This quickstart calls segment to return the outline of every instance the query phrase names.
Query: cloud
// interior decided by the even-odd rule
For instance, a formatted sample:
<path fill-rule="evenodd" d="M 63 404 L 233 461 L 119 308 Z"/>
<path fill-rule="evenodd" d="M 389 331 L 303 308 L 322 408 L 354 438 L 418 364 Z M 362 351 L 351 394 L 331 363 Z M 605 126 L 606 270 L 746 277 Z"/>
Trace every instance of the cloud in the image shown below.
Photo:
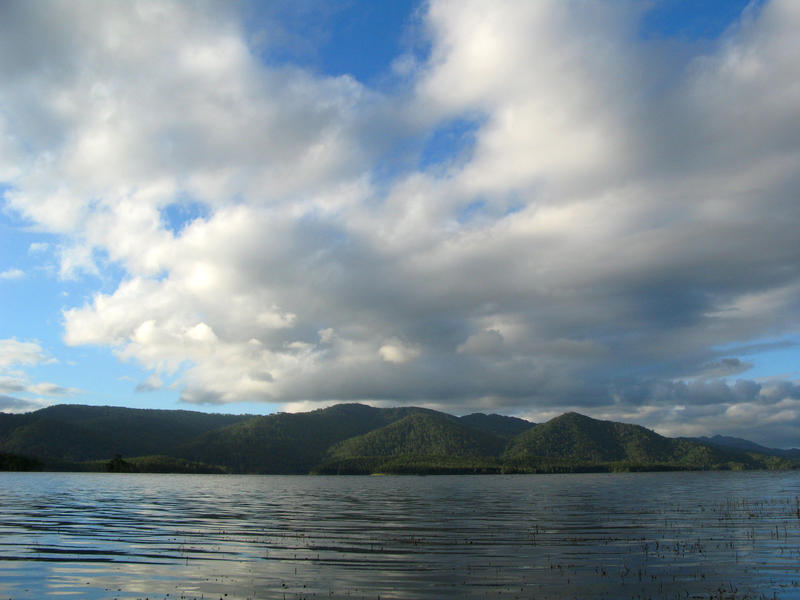
<path fill-rule="evenodd" d="M 34 242 L 29 245 L 28 252 L 31 254 L 37 254 L 45 252 L 50 248 L 50 244 L 43 242 Z"/>
<path fill-rule="evenodd" d="M 52 360 L 44 351 L 37 342 L 21 342 L 14 338 L 7 338 L 5 339 L 0 339 L 0 369 L 18 365 L 23 366 L 31 366 Z"/>
<path fill-rule="evenodd" d="M 48 396 L 58 396 L 73 395 L 79 393 L 79 389 L 61 386 L 53 383 L 44 382 L 34 384 L 30 385 L 25 388 L 25 391 L 32 394 Z"/>
<path fill-rule="evenodd" d="M 163 381 L 157 373 L 154 373 L 149 376 L 143 381 L 136 385 L 135 391 L 138 393 L 155 391 L 161 389 L 164 385 Z"/>
<path fill-rule="evenodd" d="M 15 378 L 5 376 L 0 378 L 0 393 L 16 393 L 23 392 L 27 390 L 27 386 L 22 383 L 22 382 Z"/>
<path fill-rule="evenodd" d="M 0 410 L 11 412 L 22 412 L 39 409 L 48 404 L 41 396 L 65 396 L 77 394 L 80 390 L 48 382 L 32 382 L 24 371 L 25 367 L 31 367 L 57 362 L 36 341 L 20 341 L 15 338 L 0 339 Z M 20 398 L 15 395 L 35 396 L 35 398 Z M 11 396 L 5 394 L 16 394 Z"/>
<path fill-rule="evenodd" d="M 465 342 L 457 347 L 457 352 L 471 354 L 489 354 L 497 352 L 501 349 L 504 339 L 501 333 L 495 329 L 485 329 L 469 336 Z"/>
<path fill-rule="evenodd" d="M 790 398 L 785 398 L 776 404 L 769 402 L 763 402 L 758 399 L 748 402 L 739 402 L 720 406 L 708 405 L 705 410 L 698 411 L 695 407 L 687 406 L 683 410 L 660 414 L 655 413 L 646 422 L 657 423 L 655 427 L 662 434 L 675 436 L 684 435 L 688 436 L 705 435 L 720 433 L 748 439 L 769 447 L 786 448 L 797 447 L 798 433 L 800 429 L 800 401 Z"/>
<path fill-rule="evenodd" d="M 9 208 L 64 241 L 57 252 L 62 278 L 85 278 L 111 267 L 123 273 L 118 284 L 100 287 L 86 303 L 66 307 L 63 314 L 65 343 L 103 345 L 150 371 L 152 380 L 174 374 L 188 403 L 263 401 L 307 406 L 345 400 L 400 402 L 542 414 L 571 405 L 598 414 L 635 415 L 666 428 L 710 427 L 716 417 L 735 427 L 746 406 L 766 428 L 776 414 L 789 415 L 792 391 L 773 403 L 765 381 L 730 385 L 721 379 L 746 373 L 751 364 L 742 358 L 765 339 L 789 339 L 799 330 L 800 254 L 796 240 L 800 105 L 797 94 L 800 12 L 791 1 L 772 1 L 744 15 L 716 42 L 685 43 L 680 52 L 636 34 L 643 7 L 617 3 L 433 1 L 422 10 L 431 53 L 406 63 L 406 89 L 377 92 L 347 76 L 331 77 L 260 62 L 232 5 L 130 4 L 14 3 L 0 26 L 0 40 L 15 52 L 0 52 L 3 156 Z M 390 150 L 419 144 L 453 123 L 470 123 L 470 133 L 455 159 L 430 166 L 404 157 L 384 173 Z M 175 207 L 199 207 L 176 228 L 167 222 Z"/>
<path fill-rule="evenodd" d="M 0 411 L 13 413 L 18 412 L 29 412 L 43 407 L 43 405 L 34 401 L 27 400 L 5 395 L 0 395 Z"/>
<path fill-rule="evenodd" d="M 395 337 L 388 340 L 378 349 L 378 353 L 383 360 L 391 363 L 402 364 L 413 360 L 419 357 L 420 353 L 420 349 L 415 346 L 411 346 L 403 342 Z"/>
<path fill-rule="evenodd" d="M 10 269 L 0 272 L 0 280 L 10 280 L 19 279 L 25 276 L 22 270 L 14 268 L 16 269 Z"/>
<path fill-rule="evenodd" d="M 751 363 L 745 362 L 737 358 L 723 358 L 718 361 L 715 361 L 701 367 L 699 371 L 695 376 L 705 378 L 714 378 L 732 376 L 745 372 L 753 366 Z"/>
<path fill-rule="evenodd" d="M 62 396 L 75 395 L 81 391 L 77 389 L 63 386 L 48 382 L 31 383 L 24 374 L 17 372 L 13 372 L 6 375 L 0 376 L 0 393 L 18 393 L 39 396 Z"/>

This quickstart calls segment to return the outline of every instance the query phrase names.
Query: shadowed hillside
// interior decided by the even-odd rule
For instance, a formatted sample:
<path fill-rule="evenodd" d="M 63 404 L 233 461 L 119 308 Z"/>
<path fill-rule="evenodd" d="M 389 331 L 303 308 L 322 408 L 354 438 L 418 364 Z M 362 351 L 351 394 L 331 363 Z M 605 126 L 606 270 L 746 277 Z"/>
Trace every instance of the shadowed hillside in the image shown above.
<path fill-rule="evenodd" d="M 46 462 L 58 461 L 71 462 L 108 459 L 116 455 L 131 456 L 159 454 L 171 454 L 174 448 L 196 438 L 206 432 L 252 418 L 251 416 L 212 414 L 192 411 L 135 409 L 116 407 L 102 407 L 75 405 L 57 405 L 31 413 L 19 415 L 0 414 L 0 451 L 40 458 Z"/>
<path fill-rule="evenodd" d="M 280 413 L 264 416 L 217 415 L 195 412 L 60 405 L 21 415 L 0 414 L 0 470 L 61 469 L 113 471 L 212 473 L 420 473 L 520 473 L 635 470 L 797 468 L 800 462 L 784 456 L 726 448 L 684 439 L 669 439 L 641 426 L 594 419 L 572 412 L 538 425 L 517 418 L 477 413 L 460 418 L 433 410 L 414 407 L 377 408 L 359 404 L 342 404 L 305 413 Z"/>
<path fill-rule="evenodd" d="M 494 456 L 502 452 L 506 442 L 499 436 L 463 425 L 459 419 L 442 414 L 433 414 L 419 413 L 410 415 L 392 424 L 338 444 L 331 449 L 330 455 L 335 458 L 346 458 L 358 456 L 392 456 L 413 454 L 435 456 Z"/>
<path fill-rule="evenodd" d="M 458 418 L 461 423 L 477 429 L 488 431 L 505 438 L 509 439 L 535 426 L 535 423 L 523 419 L 495 414 L 474 413 Z"/>
<path fill-rule="evenodd" d="M 177 450 L 178 455 L 187 459 L 226 466 L 238 472 L 253 473 L 307 473 L 324 458 L 330 446 L 345 439 L 363 434 L 391 423 L 413 413 L 435 412 L 415 407 L 381 409 L 359 404 L 341 404 L 329 408 L 303 413 L 281 413 L 254 418 L 205 435 Z"/>
<path fill-rule="evenodd" d="M 795 459 L 800 459 L 800 448 L 783 449 L 769 448 L 742 438 L 727 436 L 715 435 L 711 437 L 681 438 L 690 441 L 721 448 L 747 452 L 753 452 L 766 455 Z"/>
<path fill-rule="evenodd" d="M 493 458 L 501 454 L 506 444 L 506 439 L 492 432 L 464 425 L 462 420 L 444 413 L 413 413 L 387 426 L 336 444 L 328 451 L 328 459 L 313 470 L 318 473 L 339 473 L 366 474 L 374 472 L 401 473 L 438 473 L 499 472 L 499 468 Z"/>
<path fill-rule="evenodd" d="M 730 452 L 690 441 L 667 438 L 641 426 L 593 419 L 577 413 L 568 413 L 535 427 L 514 438 L 506 449 L 505 458 L 511 462 L 524 465 L 542 463 L 541 458 L 565 460 L 570 463 L 584 465 L 610 463 L 620 463 L 641 467 L 660 465 L 673 467 L 700 468 L 756 468 L 764 465 L 745 453 Z"/>

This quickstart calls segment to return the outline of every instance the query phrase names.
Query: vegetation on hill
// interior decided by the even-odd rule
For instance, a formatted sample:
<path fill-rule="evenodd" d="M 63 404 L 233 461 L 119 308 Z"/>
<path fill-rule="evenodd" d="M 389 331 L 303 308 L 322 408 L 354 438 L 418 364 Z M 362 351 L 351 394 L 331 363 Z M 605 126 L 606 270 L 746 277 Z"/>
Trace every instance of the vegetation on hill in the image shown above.
<path fill-rule="evenodd" d="M 474 413 L 458 418 L 462 424 L 475 428 L 491 432 L 504 438 L 508 439 L 526 431 L 536 424 L 520 418 L 494 414 Z"/>
<path fill-rule="evenodd" d="M 264 416 L 213 415 L 188 411 L 171 411 L 61 405 L 23 415 L 0 414 L 0 469 L 88 470 L 122 472 L 371 474 L 376 473 L 530 473 L 704 469 L 799 468 L 800 462 L 787 454 L 750 451 L 755 444 L 740 449 L 685 439 L 666 438 L 640 426 L 594 419 L 572 412 L 538 425 L 517 418 L 477 413 L 459 418 L 436 411 L 414 407 L 381 409 L 359 404 L 342 404 L 305 413 L 281 413 Z"/>
<path fill-rule="evenodd" d="M 437 473 L 498 472 L 497 462 L 488 458 L 499 456 L 506 444 L 506 440 L 494 433 L 464 425 L 459 418 L 441 413 L 414 413 L 386 426 L 335 444 L 329 449 L 327 459 L 312 470 L 317 473 L 349 473 L 354 474 L 378 472 L 405 473 Z"/>
<path fill-rule="evenodd" d="M 77 462 L 93 460 L 107 460 L 117 454 L 125 456 L 172 454 L 175 447 L 188 442 L 209 431 L 251 418 L 251 416 L 211 414 L 192 411 L 137 409 L 72 405 L 57 405 L 31 413 L 20 415 L 0 414 L 0 451 L 37 457 L 46 462 Z"/>
<path fill-rule="evenodd" d="M 673 441 L 641 426 L 592 419 L 577 413 L 568 413 L 535 427 L 514 438 L 506 451 L 506 456 L 513 459 L 523 459 L 527 457 L 554 457 L 570 459 L 582 462 L 604 462 L 629 460 L 643 462 L 652 462 L 656 460 L 674 460 L 676 449 Z"/>
<path fill-rule="evenodd" d="M 43 469 L 43 463 L 37 459 L 12 454 L 0 453 L 0 471 L 38 471 Z"/>
<path fill-rule="evenodd" d="M 425 475 L 448 474 L 494 474 L 506 472 L 500 462 L 490 457 L 471 457 L 467 456 L 453 457 L 437 455 L 406 454 L 391 456 L 363 456 L 340 458 L 331 458 L 318 465 L 311 470 L 311 474 L 326 475 L 359 475 L 382 474 L 408 474 Z"/>
<path fill-rule="evenodd" d="M 333 444 L 384 426 L 413 413 L 435 412 L 413 407 L 404 408 L 380 409 L 360 404 L 342 404 L 305 413 L 281 413 L 254 418 L 204 435 L 176 450 L 178 456 L 211 464 L 223 465 L 233 471 L 244 473 L 307 473 L 325 458 L 327 451 Z"/>
<path fill-rule="evenodd" d="M 795 459 L 800 459 L 800 448 L 782 449 L 769 448 L 742 438 L 727 436 L 715 435 L 711 437 L 681 438 L 702 444 L 727 449 L 761 454 L 769 456 L 774 456 Z"/>
<path fill-rule="evenodd" d="M 121 455 L 117 455 L 111 460 L 105 463 L 94 461 L 88 465 L 90 470 L 123 473 L 177 473 L 200 474 L 221 474 L 229 472 L 223 467 L 162 455 L 137 457 L 125 460 Z"/>
<path fill-rule="evenodd" d="M 349 458 L 361 456 L 383 456 L 415 455 L 463 457 L 498 456 L 505 446 L 505 440 L 495 434 L 462 425 L 459 419 L 440 413 L 416 413 L 386 426 L 336 444 L 330 451 L 331 458 Z"/>
<path fill-rule="evenodd" d="M 568 413 L 535 427 L 514 438 L 509 445 L 504 456 L 507 464 L 524 468 L 558 470 L 559 466 L 568 467 L 572 465 L 606 467 L 610 470 L 683 469 L 729 469 L 768 468 L 780 463 L 768 460 L 765 456 L 727 451 L 718 448 L 681 439 L 667 438 L 641 426 L 593 419 L 577 413 Z"/>

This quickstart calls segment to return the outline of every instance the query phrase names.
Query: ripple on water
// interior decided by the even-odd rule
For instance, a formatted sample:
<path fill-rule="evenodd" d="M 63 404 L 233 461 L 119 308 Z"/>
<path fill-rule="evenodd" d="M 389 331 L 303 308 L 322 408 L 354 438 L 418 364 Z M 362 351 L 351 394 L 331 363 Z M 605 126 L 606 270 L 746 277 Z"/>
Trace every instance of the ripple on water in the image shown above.
<path fill-rule="evenodd" d="M 0 473 L 0 597 L 33 598 L 70 594 L 85 598 L 185 597 L 274 598 L 347 597 L 416 598 L 422 597 L 579 598 L 653 597 L 800 598 L 800 476 L 796 473 L 674 473 L 552 476 L 358 477 L 210 476 Z"/>

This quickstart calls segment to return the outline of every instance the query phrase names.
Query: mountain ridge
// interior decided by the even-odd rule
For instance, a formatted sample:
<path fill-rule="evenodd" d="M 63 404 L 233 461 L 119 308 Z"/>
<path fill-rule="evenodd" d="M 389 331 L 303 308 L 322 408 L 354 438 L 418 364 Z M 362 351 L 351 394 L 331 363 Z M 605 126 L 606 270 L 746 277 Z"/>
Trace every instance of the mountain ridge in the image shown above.
<path fill-rule="evenodd" d="M 571 411 L 539 425 L 516 417 L 475 413 L 460 417 L 421 407 L 379 408 L 357 403 L 346 403 L 302 413 L 277 413 L 263 416 L 211 414 L 191 411 L 60 405 L 21 415 L 0 413 L 0 452 L 6 457 L 3 463 L 17 467 L 28 464 L 48 470 L 100 470 L 165 472 L 296 473 L 520 473 L 642 470 L 800 468 L 800 461 L 795 456 L 753 451 L 754 443 L 743 449 L 684 438 L 667 438 L 639 425 L 599 420 Z"/>
<path fill-rule="evenodd" d="M 723 436 L 718 434 L 713 436 L 705 436 L 682 438 L 688 440 L 724 448 L 731 448 L 743 451 L 749 451 L 774 456 L 779 456 L 789 458 L 800 459 L 800 448 L 783 449 L 767 447 L 756 443 L 746 439 L 732 436 Z"/>

